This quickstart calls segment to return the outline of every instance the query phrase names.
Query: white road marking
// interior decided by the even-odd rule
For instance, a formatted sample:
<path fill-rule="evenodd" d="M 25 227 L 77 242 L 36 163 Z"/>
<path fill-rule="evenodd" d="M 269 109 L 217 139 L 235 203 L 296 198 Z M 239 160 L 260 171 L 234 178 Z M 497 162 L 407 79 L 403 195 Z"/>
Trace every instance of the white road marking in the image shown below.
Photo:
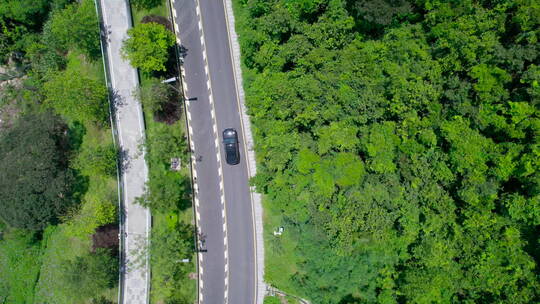
<path fill-rule="evenodd" d="M 215 135 L 215 143 L 218 165 L 219 175 L 219 181 L 221 193 L 221 203 L 223 207 L 224 221 L 223 220 L 224 243 L 225 246 L 224 251 L 226 272 L 225 279 L 224 304 L 228 304 L 228 286 L 229 274 L 227 270 L 228 268 L 228 249 L 227 242 L 226 209 L 225 197 L 223 193 L 224 183 L 222 173 L 222 166 L 218 133 L 217 130 L 217 121 L 215 117 L 215 109 L 213 97 L 209 70 L 206 49 L 204 38 L 204 29 L 203 27 L 199 1 L 197 0 L 196 11 L 199 18 L 200 38 L 204 61 L 204 67 L 207 78 L 207 82 L 209 101 L 211 108 L 212 122 Z M 199 297 L 200 301 L 202 301 L 202 296 Z M 200 260 L 202 263 L 202 258 Z M 202 282 L 201 287 L 202 289 Z"/>

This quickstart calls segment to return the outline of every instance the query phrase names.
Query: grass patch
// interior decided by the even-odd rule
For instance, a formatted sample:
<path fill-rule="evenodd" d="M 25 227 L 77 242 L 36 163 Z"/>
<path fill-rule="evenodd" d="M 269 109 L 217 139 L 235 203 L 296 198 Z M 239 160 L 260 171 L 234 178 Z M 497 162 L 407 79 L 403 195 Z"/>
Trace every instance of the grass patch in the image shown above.
<path fill-rule="evenodd" d="M 34 303 L 34 290 L 39 273 L 43 248 L 39 242 L 34 236 L 20 231 L 15 230 L 13 231 L 6 231 L 3 236 L 4 238 L 0 243 L 0 303 Z"/>
<path fill-rule="evenodd" d="M 133 22 L 134 26 L 135 26 L 141 23 L 142 18 L 149 15 L 155 15 L 164 17 L 168 17 L 168 9 L 167 5 L 165 1 L 162 1 L 161 5 L 151 9 L 137 9 L 132 6 L 132 12 Z"/>
<path fill-rule="evenodd" d="M 284 226 L 283 220 L 280 211 L 274 209 L 267 201 L 263 199 L 264 215 L 263 219 L 265 250 L 265 281 L 269 283 L 273 286 L 288 293 L 297 294 L 296 290 L 292 289 L 290 282 L 291 277 L 298 272 L 297 264 L 302 262 L 295 252 L 298 243 L 291 236 L 291 234 L 286 229 L 280 237 L 272 234 L 279 227 Z"/>
<path fill-rule="evenodd" d="M 100 59 L 93 61 L 89 61 L 81 52 L 77 50 L 73 50 L 68 53 L 67 58 L 67 63 L 66 70 L 74 70 L 78 71 L 82 74 L 92 79 L 105 83 L 105 77 L 102 65 Z"/>

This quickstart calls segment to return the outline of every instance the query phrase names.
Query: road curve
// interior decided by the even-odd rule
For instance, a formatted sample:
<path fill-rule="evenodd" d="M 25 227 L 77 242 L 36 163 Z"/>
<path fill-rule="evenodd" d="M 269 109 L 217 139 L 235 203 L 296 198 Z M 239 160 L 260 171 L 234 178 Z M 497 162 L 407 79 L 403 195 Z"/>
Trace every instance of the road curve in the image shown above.
<path fill-rule="evenodd" d="M 200 292 L 200 303 L 211 304 L 256 304 L 257 287 L 254 224 L 249 181 L 247 154 L 245 150 L 240 104 L 238 98 L 233 65 L 230 48 L 225 8 L 222 0 L 174 0 L 172 3 L 173 15 L 179 41 L 185 50 L 183 69 L 185 94 L 187 98 L 187 112 L 190 136 L 193 144 L 194 174 L 196 178 L 196 195 L 195 199 L 197 224 L 205 240 L 205 252 L 199 252 Z M 221 141 L 221 131 L 226 128 L 235 128 L 239 134 L 241 161 L 239 165 L 231 166 L 226 164 Z"/>

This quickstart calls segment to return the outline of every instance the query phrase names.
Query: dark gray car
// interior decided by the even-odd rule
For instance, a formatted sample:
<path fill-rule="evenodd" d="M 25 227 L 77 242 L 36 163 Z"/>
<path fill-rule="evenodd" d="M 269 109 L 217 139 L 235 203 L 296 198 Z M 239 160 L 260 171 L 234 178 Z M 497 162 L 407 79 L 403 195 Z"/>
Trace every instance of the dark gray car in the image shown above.
<path fill-rule="evenodd" d="M 226 162 L 230 165 L 235 165 L 240 162 L 239 147 L 238 138 L 236 130 L 231 128 L 223 130 L 223 141 L 225 149 Z"/>

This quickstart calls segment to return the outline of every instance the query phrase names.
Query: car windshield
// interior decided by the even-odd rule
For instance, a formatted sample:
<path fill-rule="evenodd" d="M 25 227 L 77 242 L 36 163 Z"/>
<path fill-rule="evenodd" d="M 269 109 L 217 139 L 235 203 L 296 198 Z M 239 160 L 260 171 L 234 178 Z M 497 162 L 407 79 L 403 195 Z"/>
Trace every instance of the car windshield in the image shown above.
<path fill-rule="evenodd" d="M 235 138 L 233 137 L 225 137 L 224 139 L 224 143 L 229 144 L 234 144 L 235 142 Z"/>

